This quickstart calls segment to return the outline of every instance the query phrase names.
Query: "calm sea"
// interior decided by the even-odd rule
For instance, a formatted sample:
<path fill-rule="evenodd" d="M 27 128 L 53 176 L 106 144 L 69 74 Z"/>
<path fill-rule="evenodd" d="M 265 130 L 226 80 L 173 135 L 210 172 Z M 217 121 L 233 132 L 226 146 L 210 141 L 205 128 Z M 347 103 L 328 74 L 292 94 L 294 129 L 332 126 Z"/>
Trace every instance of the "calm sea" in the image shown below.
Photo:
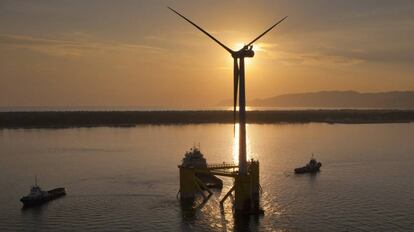
<path fill-rule="evenodd" d="M 352 125 L 310 124 L 248 125 L 248 147 L 249 157 L 259 159 L 261 163 L 261 184 L 264 190 L 261 200 L 266 215 L 258 217 L 236 218 L 232 215 L 231 201 L 227 201 L 222 213 L 218 202 L 231 186 L 232 180 L 226 178 L 224 190 L 215 193 L 206 204 L 192 210 L 183 210 L 176 196 L 178 189 L 178 165 L 186 151 L 194 144 L 200 143 L 202 152 L 210 163 L 234 161 L 235 148 L 232 124 L 213 124 L 178 126 L 141 126 L 126 128 L 28 129 L 0 130 L 0 231 L 229 231 L 248 229 L 256 231 L 414 231 L 414 124 L 368 124 Z M 22 210 L 19 198 L 27 194 L 36 174 L 43 189 L 66 187 L 68 195 L 37 208 Z M 293 175 L 293 168 L 306 164 L 312 153 L 323 163 L 322 170 L 318 175 Z"/>

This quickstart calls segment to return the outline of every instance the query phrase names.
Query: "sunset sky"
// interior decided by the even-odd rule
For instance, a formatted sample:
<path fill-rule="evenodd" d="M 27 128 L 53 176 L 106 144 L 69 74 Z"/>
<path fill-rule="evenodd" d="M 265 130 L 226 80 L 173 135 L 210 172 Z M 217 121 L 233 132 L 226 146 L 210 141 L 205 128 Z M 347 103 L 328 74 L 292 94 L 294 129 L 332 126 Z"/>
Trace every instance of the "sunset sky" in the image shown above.
<path fill-rule="evenodd" d="M 257 55 L 247 63 L 247 101 L 257 98 L 271 97 L 279 94 L 326 90 L 355 90 L 365 92 L 400 90 L 414 90 L 414 0 L 371 0 L 231 1 L 183 1 L 151 0 L 143 1 L 95 0 L 37 1 L 0 0 L 0 106 L 151 106 L 174 107 L 203 107 L 214 106 L 224 99 L 232 99 L 232 59 L 227 52 L 189 24 L 167 9 L 171 6 L 200 25 L 229 47 L 234 49 L 250 41 L 278 20 L 287 15 L 287 19 L 253 46 Z"/>

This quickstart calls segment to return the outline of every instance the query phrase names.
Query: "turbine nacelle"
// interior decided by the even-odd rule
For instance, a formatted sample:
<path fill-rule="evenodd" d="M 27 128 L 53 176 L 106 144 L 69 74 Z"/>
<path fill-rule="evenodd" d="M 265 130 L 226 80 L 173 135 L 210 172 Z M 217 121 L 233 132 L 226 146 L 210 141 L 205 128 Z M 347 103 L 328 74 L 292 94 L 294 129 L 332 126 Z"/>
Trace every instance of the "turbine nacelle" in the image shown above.
<path fill-rule="evenodd" d="M 253 45 L 247 46 L 247 45 L 245 46 L 241 49 L 239 51 L 233 52 L 231 54 L 233 58 L 237 58 L 254 57 Z"/>

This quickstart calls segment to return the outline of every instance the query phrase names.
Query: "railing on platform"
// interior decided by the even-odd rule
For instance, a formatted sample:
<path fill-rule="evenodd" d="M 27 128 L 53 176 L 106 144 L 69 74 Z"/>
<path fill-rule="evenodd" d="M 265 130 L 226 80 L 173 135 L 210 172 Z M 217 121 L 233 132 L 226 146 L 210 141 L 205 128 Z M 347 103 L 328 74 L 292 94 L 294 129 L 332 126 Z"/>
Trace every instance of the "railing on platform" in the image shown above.
<path fill-rule="evenodd" d="M 219 164 L 209 164 L 207 165 L 207 169 L 211 170 L 218 169 L 231 169 L 238 168 L 238 165 L 233 163 L 223 163 Z"/>

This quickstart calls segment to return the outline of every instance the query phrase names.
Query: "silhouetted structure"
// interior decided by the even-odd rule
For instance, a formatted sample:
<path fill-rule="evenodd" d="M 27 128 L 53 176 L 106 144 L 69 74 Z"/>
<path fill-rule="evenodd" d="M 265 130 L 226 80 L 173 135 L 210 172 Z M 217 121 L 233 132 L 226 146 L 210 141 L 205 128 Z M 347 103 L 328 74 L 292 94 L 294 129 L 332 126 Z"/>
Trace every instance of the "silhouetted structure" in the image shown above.
<path fill-rule="evenodd" d="M 40 205 L 49 201 L 60 197 L 66 195 L 66 191 L 65 188 L 57 188 L 47 191 L 43 191 L 37 184 L 37 177 L 35 177 L 35 185 L 32 186 L 29 194 L 21 198 L 20 201 L 24 204 L 24 208 Z"/>
<path fill-rule="evenodd" d="M 233 51 L 210 34 L 187 18 L 173 9 L 169 7 L 170 11 L 171 10 L 191 24 L 201 31 L 230 53 L 233 58 L 234 62 L 234 122 L 236 119 L 236 110 L 238 89 L 240 90 L 239 95 L 239 167 L 237 175 L 234 176 L 235 180 L 234 187 L 230 190 L 229 195 L 234 189 L 235 195 L 235 209 L 241 211 L 258 212 L 259 202 L 259 198 L 258 193 L 260 188 L 258 171 L 259 169 L 259 161 L 254 161 L 250 162 L 250 171 L 248 168 L 246 157 L 246 112 L 245 108 L 246 104 L 245 97 L 245 66 L 244 59 L 254 57 L 253 44 L 277 25 L 287 18 L 287 16 L 283 18 L 269 28 L 238 51 Z"/>
<path fill-rule="evenodd" d="M 320 171 L 320 167 L 322 166 L 322 163 L 317 161 L 313 156 L 313 154 L 312 153 L 312 157 L 309 162 L 309 163 L 302 167 L 296 168 L 295 167 L 294 171 L 296 174 L 313 173 L 316 173 Z"/>
<path fill-rule="evenodd" d="M 102 126 L 121 127 L 128 127 L 145 124 L 156 125 L 187 124 L 220 123 L 234 123 L 232 111 L 221 111 L 75 111 L 27 112 L 0 112 L 0 128 L 59 128 L 82 127 L 98 127 Z M 259 124 L 274 123 L 308 123 L 313 122 L 336 123 L 401 123 L 414 122 L 414 110 L 276 110 L 272 111 L 246 111 L 247 117 L 246 122 Z"/>

